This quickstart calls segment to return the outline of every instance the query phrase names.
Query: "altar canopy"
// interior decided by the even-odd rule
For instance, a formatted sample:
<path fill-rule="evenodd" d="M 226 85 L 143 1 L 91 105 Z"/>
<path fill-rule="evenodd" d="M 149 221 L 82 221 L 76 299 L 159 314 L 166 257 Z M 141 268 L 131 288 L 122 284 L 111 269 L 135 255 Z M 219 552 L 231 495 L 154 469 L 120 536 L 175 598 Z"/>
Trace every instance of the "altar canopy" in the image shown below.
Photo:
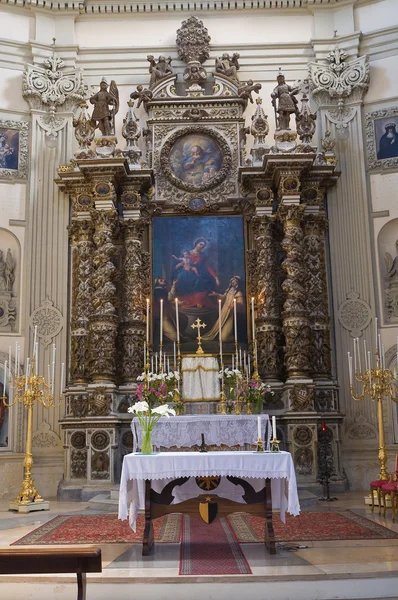
<path fill-rule="evenodd" d="M 182 394 L 184 400 L 193 402 L 198 401 L 219 401 L 220 397 L 220 380 L 218 376 L 219 370 L 218 361 L 216 357 L 208 356 L 187 356 L 182 358 Z"/>

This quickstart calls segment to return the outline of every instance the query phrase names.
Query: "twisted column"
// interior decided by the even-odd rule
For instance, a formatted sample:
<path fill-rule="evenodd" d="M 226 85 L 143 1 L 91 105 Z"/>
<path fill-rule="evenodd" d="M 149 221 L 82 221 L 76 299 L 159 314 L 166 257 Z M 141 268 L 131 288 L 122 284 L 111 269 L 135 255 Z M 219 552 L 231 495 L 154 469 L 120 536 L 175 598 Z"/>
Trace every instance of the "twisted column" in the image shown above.
<path fill-rule="evenodd" d="M 289 376 L 308 376 L 310 371 L 310 329 L 306 304 L 307 294 L 307 276 L 304 258 L 304 234 L 302 228 L 302 222 L 305 205 L 282 205 L 279 210 L 279 216 L 283 224 L 284 236 L 282 243 L 282 248 L 286 254 L 281 266 L 286 273 L 286 278 L 282 285 L 282 289 L 285 294 L 285 300 L 283 306 L 283 331 L 285 338 L 285 367 Z"/>
<path fill-rule="evenodd" d="M 323 213 L 306 215 L 304 223 L 304 243 L 305 253 L 304 258 L 308 277 L 306 286 L 307 290 L 307 308 L 311 331 L 310 346 L 310 358 L 312 375 L 317 378 L 327 378 L 331 376 L 331 359 L 330 326 L 329 320 L 326 267 L 325 260 L 325 232 L 327 224 Z"/>
<path fill-rule="evenodd" d="M 120 376 L 123 381 L 135 381 L 138 375 L 142 373 L 144 366 L 145 318 L 146 304 L 146 298 L 150 295 L 149 265 L 149 254 L 143 251 L 142 242 L 144 225 L 140 220 L 127 219 L 121 223 L 124 241 L 123 285 L 122 295 L 123 301 L 123 313 L 120 328 L 120 358 L 119 362 L 120 368 Z"/>
<path fill-rule="evenodd" d="M 92 291 L 92 310 L 89 321 L 90 355 L 90 374 L 93 380 L 113 381 L 116 369 L 116 343 L 117 333 L 116 288 L 113 282 L 116 277 L 116 268 L 111 259 L 115 253 L 115 247 L 113 239 L 117 216 L 117 211 L 113 209 L 105 211 L 92 211 L 92 217 L 94 225 L 94 232 L 93 239 L 94 243 L 93 266 L 94 267 L 91 279 Z"/>
<path fill-rule="evenodd" d="M 91 221 L 87 220 L 73 222 L 69 229 L 72 251 L 72 295 L 71 318 L 71 345 L 70 378 L 71 382 L 87 382 L 89 377 L 89 347 L 88 328 L 91 299 L 91 277 L 93 269 L 92 259 L 93 251 L 93 245 L 92 238 L 94 229 Z"/>
<path fill-rule="evenodd" d="M 258 366 L 260 377 L 267 379 L 279 379 L 282 365 L 280 351 L 282 344 L 281 336 L 282 332 L 280 324 L 280 313 L 278 303 L 277 276 L 276 254 L 274 236 L 275 216 L 257 216 L 252 219 L 252 229 L 255 245 L 255 264 L 253 265 L 254 285 L 253 293 L 257 309 L 256 328 L 258 352 Z"/>

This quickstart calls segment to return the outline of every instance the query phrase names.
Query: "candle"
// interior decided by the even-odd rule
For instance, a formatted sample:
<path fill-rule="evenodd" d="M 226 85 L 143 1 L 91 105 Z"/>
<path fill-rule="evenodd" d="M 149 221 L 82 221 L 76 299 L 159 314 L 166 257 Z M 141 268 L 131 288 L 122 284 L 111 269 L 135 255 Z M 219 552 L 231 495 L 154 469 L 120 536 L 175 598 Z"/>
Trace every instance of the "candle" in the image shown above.
<path fill-rule="evenodd" d="M 354 352 L 354 373 L 358 372 L 357 371 L 357 338 L 354 338 L 354 342 L 353 346 Z"/>
<path fill-rule="evenodd" d="M 359 342 L 359 338 L 357 338 L 357 352 L 358 362 L 359 372 L 363 371 L 362 370 L 361 365 L 361 360 Z"/>
<path fill-rule="evenodd" d="M 365 367 L 365 371 L 368 367 L 367 352 L 367 346 L 366 339 L 363 340 L 364 347 L 364 351 Z"/>
<path fill-rule="evenodd" d="M 376 346 L 377 348 L 378 332 L 378 320 L 376 316 L 375 319 L 375 340 Z"/>
<path fill-rule="evenodd" d="M 254 297 L 252 297 L 251 300 L 252 326 L 252 340 L 256 339 L 255 338 L 255 321 L 254 302 Z"/>
<path fill-rule="evenodd" d="M 6 359 L 4 366 L 4 372 L 3 389 L 3 396 L 5 396 L 6 388 L 7 379 L 6 375 L 7 371 L 7 361 Z"/>
<path fill-rule="evenodd" d="M 239 363 L 241 369 L 242 366 L 242 351 L 240 347 L 239 349 Z"/>
<path fill-rule="evenodd" d="M 176 359 L 176 344 L 177 343 L 173 342 L 173 359 L 174 369 L 175 371 L 177 366 Z"/>
<path fill-rule="evenodd" d="M 350 382 L 350 386 L 352 386 L 353 382 L 352 367 L 352 358 L 350 354 L 350 352 L 347 353 L 348 357 L 349 375 Z"/>
<path fill-rule="evenodd" d="M 64 387 L 64 363 L 62 363 L 61 368 L 61 374 L 60 391 L 60 395 L 62 395 Z"/>
<path fill-rule="evenodd" d="M 153 374 L 154 370 L 154 360 L 152 355 L 151 360 L 151 371 Z"/>
<path fill-rule="evenodd" d="M 48 364 L 48 371 L 47 375 L 48 379 L 48 385 L 52 384 L 51 383 L 50 367 L 50 364 Z"/>
<path fill-rule="evenodd" d="M 257 346 L 257 340 L 254 340 L 254 347 L 255 357 L 254 355 L 256 366 L 257 364 L 257 369 L 258 367 L 258 363 Z"/>
<path fill-rule="evenodd" d="M 234 370 L 234 355 L 232 355 L 232 370 Z"/>
<path fill-rule="evenodd" d="M 35 347 L 35 374 L 37 377 L 38 373 L 38 342 L 36 342 Z"/>
<path fill-rule="evenodd" d="M 178 298 L 175 298 L 175 304 L 176 322 L 177 341 L 178 342 L 180 341 L 179 322 L 179 317 L 178 302 Z"/>
<path fill-rule="evenodd" d="M 250 355 L 248 355 L 248 372 L 250 378 L 251 376 L 251 364 Z"/>
<path fill-rule="evenodd" d="M 382 335 L 378 334 L 377 343 L 378 341 L 378 351 L 380 362 L 379 360 L 380 367 L 382 363 L 382 351 L 381 336 Z"/>
<path fill-rule="evenodd" d="M 149 343 L 149 322 L 150 306 L 150 302 L 148 297 L 146 300 L 146 341 L 148 345 Z"/>
<path fill-rule="evenodd" d="M 237 343 L 237 311 L 236 298 L 233 299 L 234 315 L 234 329 L 235 343 Z"/>
<path fill-rule="evenodd" d="M 277 440 L 276 429 L 276 418 L 273 414 L 272 419 L 272 423 L 273 439 Z"/>
<path fill-rule="evenodd" d="M 155 373 L 159 372 L 158 371 L 158 353 L 155 353 Z"/>
<path fill-rule="evenodd" d="M 17 349 L 17 374 L 19 377 L 20 373 L 20 347 L 18 344 Z"/>
<path fill-rule="evenodd" d="M 222 334 L 221 315 L 221 299 L 218 299 L 218 307 L 219 325 L 219 343 L 221 347 L 222 341 Z M 397 339 L 397 354 L 398 352 L 398 337 Z"/>
<path fill-rule="evenodd" d="M 144 342 L 144 371 L 146 368 L 146 342 Z"/>
<path fill-rule="evenodd" d="M 385 369 L 385 348 L 383 343 L 382 346 L 382 368 Z"/>
<path fill-rule="evenodd" d="M 257 418 L 258 440 L 259 439 L 261 439 L 261 418 L 259 415 Z"/>
<path fill-rule="evenodd" d="M 167 362 L 167 371 L 169 374 L 170 370 L 170 361 L 168 357 Z"/>
<path fill-rule="evenodd" d="M 369 382 L 370 388 L 372 385 L 372 379 L 371 368 L 371 364 L 370 351 L 368 351 L 368 355 L 369 371 Z"/>
<path fill-rule="evenodd" d="M 16 342 L 15 345 L 15 371 L 14 369 L 15 375 L 18 375 L 18 342 Z"/>
<path fill-rule="evenodd" d="M 162 344 L 163 338 L 163 300 L 161 297 L 160 302 L 160 344 Z"/>
<path fill-rule="evenodd" d="M 34 330 L 34 337 L 33 346 L 33 350 L 35 350 L 35 346 L 37 338 L 37 325 L 35 325 Z"/>

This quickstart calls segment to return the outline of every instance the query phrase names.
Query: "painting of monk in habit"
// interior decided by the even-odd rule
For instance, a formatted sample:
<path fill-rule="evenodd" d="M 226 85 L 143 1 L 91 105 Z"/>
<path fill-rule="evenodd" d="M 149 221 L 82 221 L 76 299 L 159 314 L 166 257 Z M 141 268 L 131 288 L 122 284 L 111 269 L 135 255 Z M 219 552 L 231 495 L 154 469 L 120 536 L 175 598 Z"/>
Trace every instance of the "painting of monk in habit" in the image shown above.
<path fill-rule="evenodd" d="M 154 217 L 153 222 L 153 342 L 155 351 L 159 347 L 160 325 L 160 299 L 163 299 L 163 339 L 166 352 L 173 351 L 173 344 L 177 339 L 176 314 L 176 299 L 178 299 L 178 311 L 181 351 L 188 352 L 196 351 L 197 346 L 196 341 L 197 332 L 191 326 L 198 318 L 207 325 L 201 332 L 204 352 L 218 353 L 220 328 L 224 352 L 234 351 L 234 299 L 237 307 L 237 326 L 238 342 L 243 348 L 247 346 L 246 309 L 246 289 L 243 220 L 240 216 L 234 217 Z"/>
<path fill-rule="evenodd" d="M 378 160 L 383 160 L 398 157 L 398 117 L 390 117 L 388 118 L 375 120 L 375 130 L 377 149 L 377 156 Z"/>

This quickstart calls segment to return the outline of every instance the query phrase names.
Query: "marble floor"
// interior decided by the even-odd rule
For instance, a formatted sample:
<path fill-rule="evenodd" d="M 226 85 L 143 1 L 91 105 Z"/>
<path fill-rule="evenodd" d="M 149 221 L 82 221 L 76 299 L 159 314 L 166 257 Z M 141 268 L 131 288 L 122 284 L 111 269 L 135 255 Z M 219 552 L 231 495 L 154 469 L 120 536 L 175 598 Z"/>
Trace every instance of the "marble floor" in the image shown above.
<path fill-rule="evenodd" d="M 211 592 L 203 597 L 203 586 L 199 597 L 212 598 L 216 588 L 221 584 L 224 593 L 217 592 L 216 598 L 226 597 L 232 600 L 241 584 L 252 584 L 252 593 L 257 594 L 254 588 L 267 582 L 267 589 L 271 591 L 270 585 L 279 585 L 280 595 L 275 588 L 272 599 L 300 600 L 300 586 L 304 587 L 302 597 L 308 600 L 319 600 L 323 598 L 398 598 L 398 538 L 387 540 L 323 541 L 279 544 L 276 557 L 266 553 L 262 544 L 245 544 L 241 546 L 252 570 L 253 575 L 217 576 L 179 576 L 179 546 L 175 544 L 157 544 L 151 557 L 142 557 L 140 544 L 106 544 L 102 546 L 103 574 L 88 575 L 88 599 L 109 598 L 108 584 L 129 584 L 134 583 L 134 596 L 118 587 L 120 595 L 113 594 L 113 600 L 133 597 L 140 598 L 137 586 L 150 583 L 163 585 L 161 594 L 156 595 L 157 586 L 151 587 L 152 596 L 145 592 L 145 597 L 165 600 L 169 598 L 194 598 L 192 582 L 208 585 Z M 50 510 L 22 515 L 8 511 L 8 502 L 0 500 L 0 546 L 7 546 L 57 515 L 77 513 L 99 513 L 88 509 L 89 504 L 51 500 Z M 5 600 L 19 600 L 18 594 L 29 580 L 29 586 L 21 598 L 44 598 L 43 589 L 54 584 L 54 577 L 40 576 L 18 577 L 0 576 L 0 599 Z M 338 501 L 329 504 L 321 503 L 307 510 L 314 511 L 331 511 L 349 509 L 378 523 L 398 532 L 398 524 L 392 524 L 390 510 L 385 519 L 364 506 L 364 493 L 340 493 Z M 57 576 L 58 591 L 51 593 L 48 597 L 60 598 L 75 597 L 72 588 L 73 576 Z M 170 588 L 170 596 L 166 592 L 166 588 Z M 190 589 L 183 590 L 188 583 Z"/>

